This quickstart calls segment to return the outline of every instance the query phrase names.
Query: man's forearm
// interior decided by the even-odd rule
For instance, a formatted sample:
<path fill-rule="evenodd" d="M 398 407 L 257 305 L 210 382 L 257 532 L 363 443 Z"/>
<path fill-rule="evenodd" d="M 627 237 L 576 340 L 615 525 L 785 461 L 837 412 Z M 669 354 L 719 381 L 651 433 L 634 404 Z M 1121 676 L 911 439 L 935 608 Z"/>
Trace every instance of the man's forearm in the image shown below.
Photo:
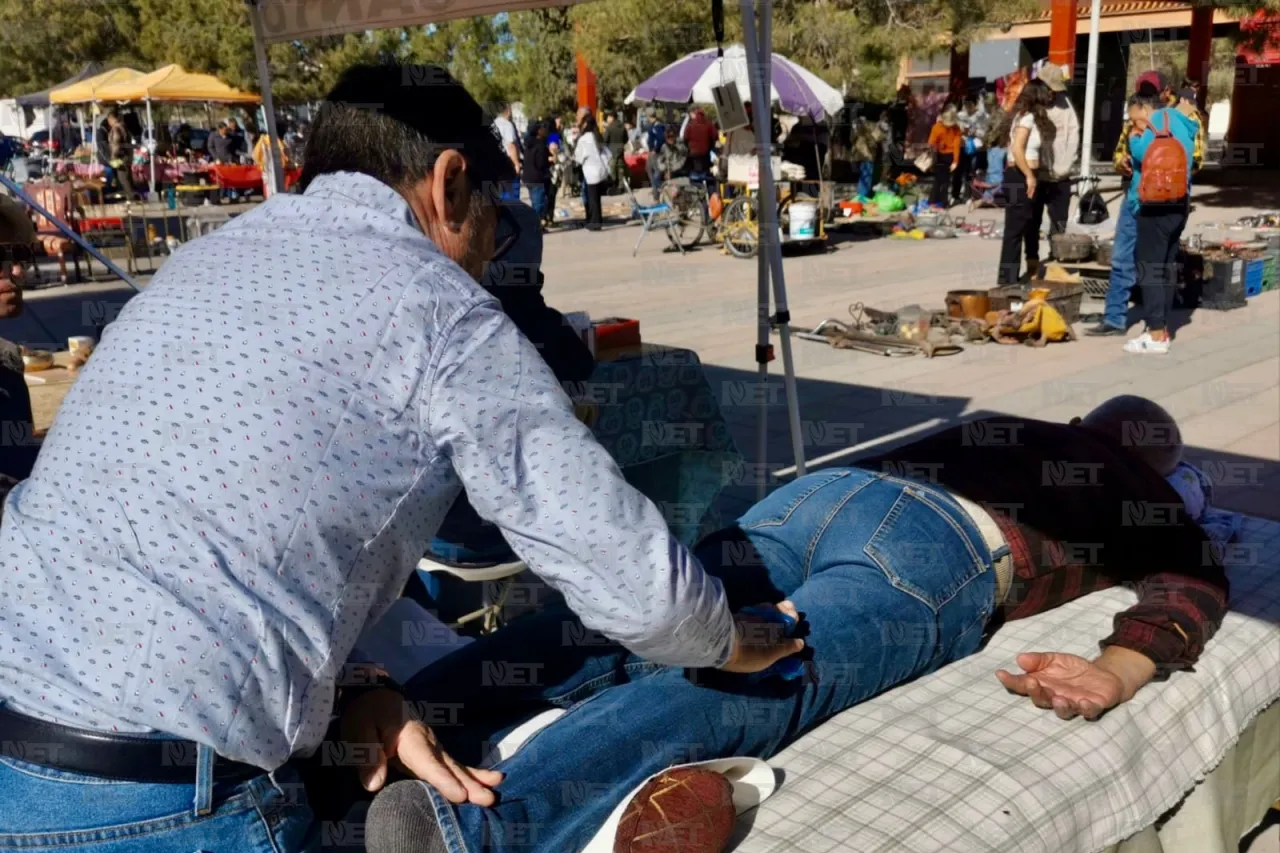
<path fill-rule="evenodd" d="M 1094 659 L 1093 664 L 1115 675 L 1123 684 L 1122 702 L 1130 700 L 1138 690 L 1152 680 L 1156 672 L 1156 664 L 1142 653 L 1120 646 L 1107 646 L 1100 655 Z"/>

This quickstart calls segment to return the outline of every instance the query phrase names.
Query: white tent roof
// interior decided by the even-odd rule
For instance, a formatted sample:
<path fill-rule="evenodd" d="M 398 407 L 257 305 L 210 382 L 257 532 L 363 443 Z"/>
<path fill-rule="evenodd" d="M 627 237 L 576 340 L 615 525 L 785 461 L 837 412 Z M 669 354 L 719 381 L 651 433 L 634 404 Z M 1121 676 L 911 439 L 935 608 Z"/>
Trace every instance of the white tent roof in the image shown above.
<path fill-rule="evenodd" d="M 426 23 L 532 9 L 572 5 L 581 0 L 260 0 L 266 41 L 273 42 L 388 28 L 420 26 Z"/>

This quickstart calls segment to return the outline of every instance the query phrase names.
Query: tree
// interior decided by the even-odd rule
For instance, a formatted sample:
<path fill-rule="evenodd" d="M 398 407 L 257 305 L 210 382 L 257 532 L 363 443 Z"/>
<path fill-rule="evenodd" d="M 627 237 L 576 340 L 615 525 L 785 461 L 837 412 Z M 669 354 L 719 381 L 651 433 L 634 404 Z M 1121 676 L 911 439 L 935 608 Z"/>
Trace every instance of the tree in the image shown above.
<path fill-rule="evenodd" d="M 70 3 L 65 0 L 0 0 L 0 95 L 10 96 L 38 90 L 54 84 L 79 71 L 86 62 L 140 62 L 133 36 L 138 26 L 136 6 L 132 2 L 110 3 Z"/>

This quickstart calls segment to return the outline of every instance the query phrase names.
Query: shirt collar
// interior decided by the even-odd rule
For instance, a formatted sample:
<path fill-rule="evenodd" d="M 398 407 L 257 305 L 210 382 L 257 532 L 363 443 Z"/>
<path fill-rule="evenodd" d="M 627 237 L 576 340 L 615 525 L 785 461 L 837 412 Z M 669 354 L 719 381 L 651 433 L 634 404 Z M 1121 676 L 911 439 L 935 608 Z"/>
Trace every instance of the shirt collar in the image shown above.
<path fill-rule="evenodd" d="M 312 181 L 303 195 L 324 198 L 341 198 L 384 214 L 408 225 L 416 232 L 422 234 L 420 225 L 404 197 L 391 187 L 369 175 L 353 172 L 336 172 L 319 175 Z"/>

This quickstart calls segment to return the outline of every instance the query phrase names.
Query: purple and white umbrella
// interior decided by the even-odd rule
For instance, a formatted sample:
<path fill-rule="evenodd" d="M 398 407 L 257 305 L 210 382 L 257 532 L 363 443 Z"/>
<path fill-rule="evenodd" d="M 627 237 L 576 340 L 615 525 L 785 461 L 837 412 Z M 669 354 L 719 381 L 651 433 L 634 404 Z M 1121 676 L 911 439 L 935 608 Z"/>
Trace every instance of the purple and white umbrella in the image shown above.
<path fill-rule="evenodd" d="M 672 63 L 638 86 L 627 96 L 626 103 L 637 101 L 714 104 L 712 89 L 728 83 L 736 84 L 741 100 L 745 103 L 751 100 L 746 51 L 740 43 L 725 47 L 723 58 L 718 58 L 716 48 L 694 52 Z M 844 105 L 843 95 L 811 72 L 784 57 L 773 53 L 771 66 L 772 100 L 784 112 L 799 116 L 806 116 L 816 121 L 836 114 Z"/>

